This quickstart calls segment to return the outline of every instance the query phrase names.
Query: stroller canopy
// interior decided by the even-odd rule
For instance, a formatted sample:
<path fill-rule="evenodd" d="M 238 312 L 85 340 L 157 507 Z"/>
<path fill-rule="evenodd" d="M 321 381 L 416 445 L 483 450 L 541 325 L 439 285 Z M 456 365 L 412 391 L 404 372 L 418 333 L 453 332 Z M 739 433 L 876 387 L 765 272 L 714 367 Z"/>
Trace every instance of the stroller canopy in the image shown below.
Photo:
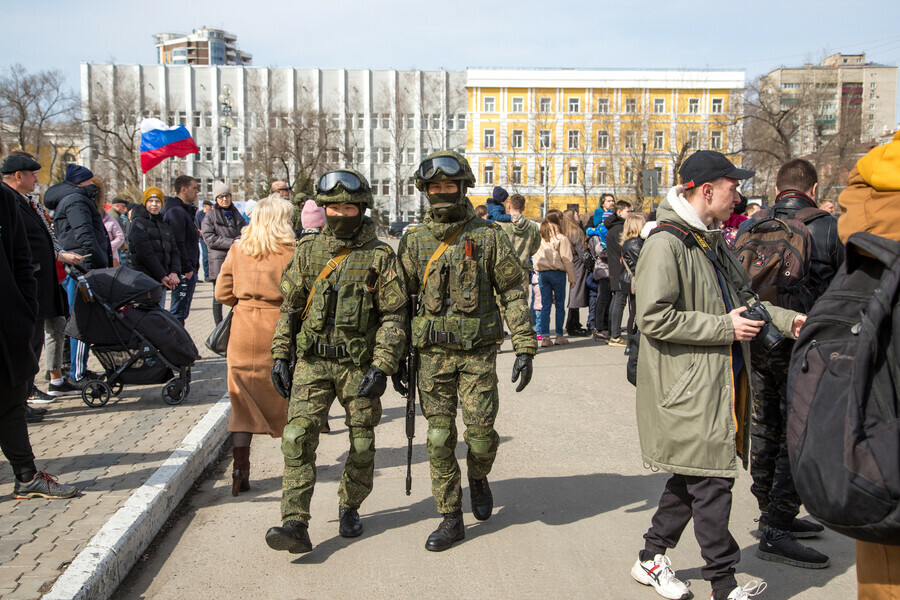
<path fill-rule="evenodd" d="M 114 268 L 96 269 L 88 272 L 84 276 L 94 294 L 100 296 L 107 304 L 116 309 L 133 302 L 144 304 L 158 304 L 162 298 L 162 284 L 143 273 L 126 267 L 116 267 Z"/>

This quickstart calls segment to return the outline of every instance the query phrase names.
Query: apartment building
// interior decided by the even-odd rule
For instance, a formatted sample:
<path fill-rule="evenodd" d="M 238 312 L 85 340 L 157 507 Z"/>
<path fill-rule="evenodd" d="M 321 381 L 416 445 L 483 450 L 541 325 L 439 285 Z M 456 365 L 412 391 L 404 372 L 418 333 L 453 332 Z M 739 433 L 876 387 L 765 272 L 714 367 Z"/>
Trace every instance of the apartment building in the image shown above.
<path fill-rule="evenodd" d="M 223 30 L 203 27 L 195 30 L 190 34 L 162 33 L 153 34 L 158 54 L 158 64 L 187 65 L 250 65 L 252 61 L 252 54 L 240 51 L 237 45 L 237 35 Z"/>

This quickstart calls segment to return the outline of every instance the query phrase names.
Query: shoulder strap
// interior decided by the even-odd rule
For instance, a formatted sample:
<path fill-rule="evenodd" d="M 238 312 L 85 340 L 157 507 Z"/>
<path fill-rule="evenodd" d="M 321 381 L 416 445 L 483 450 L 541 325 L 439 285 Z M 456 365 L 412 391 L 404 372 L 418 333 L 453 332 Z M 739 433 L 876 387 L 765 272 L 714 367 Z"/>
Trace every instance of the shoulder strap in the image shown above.
<path fill-rule="evenodd" d="M 450 245 L 454 242 L 465 226 L 464 222 L 449 236 L 443 240 L 429 260 L 426 266 L 422 284 L 420 291 L 424 291 L 432 264 L 441 257 Z"/>
<path fill-rule="evenodd" d="M 715 252 L 707 243 L 703 237 L 688 229 L 669 222 L 662 222 L 650 232 L 650 236 L 663 231 L 670 233 L 682 241 L 688 248 L 693 247 L 699 247 L 710 261 L 718 272 L 725 272 Z"/>
<path fill-rule="evenodd" d="M 326 265 L 319 274 L 314 282 L 305 307 L 302 314 L 301 318 L 306 319 L 312 301 L 316 290 L 316 282 L 323 279 L 327 278 L 348 255 L 350 254 L 351 250 L 349 247 L 345 247 L 329 260 Z"/>

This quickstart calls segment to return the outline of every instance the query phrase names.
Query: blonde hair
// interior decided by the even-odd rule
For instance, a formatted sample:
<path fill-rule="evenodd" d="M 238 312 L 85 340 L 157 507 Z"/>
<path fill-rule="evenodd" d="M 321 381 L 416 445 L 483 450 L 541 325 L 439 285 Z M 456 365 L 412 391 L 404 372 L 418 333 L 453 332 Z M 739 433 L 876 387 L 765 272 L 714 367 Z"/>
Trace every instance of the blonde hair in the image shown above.
<path fill-rule="evenodd" d="M 98 192 L 94 199 L 95 204 L 100 214 L 104 215 L 106 211 L 105 204 L 106 193 L 105 192 L 105 185 L 100 177 L 96 176 L 93 179 L 93 184 L 98 188 Z"/>
<path fill-rule="evenodd" d="M 620 239 L 620 244 L 624 244 L 625 241 L 632 238 L 639 237 L 646 221 L 646 216 L 642 213 L 631 213 L 627 217 L 623 226 L 623 230 Z"/>
<path fill-rule="evenodd" d="M 292 227 L 293 205 L 288 201 L 280 197 L 276 198 L 266 198 L 258 202 L 254 209 L 250 224 L 242 229 L 240 243 L 242 253 L 253 258 L 263 259 L 278 252 L 278 246 L 286 244 L 294 244 L 296 240 Z"/>

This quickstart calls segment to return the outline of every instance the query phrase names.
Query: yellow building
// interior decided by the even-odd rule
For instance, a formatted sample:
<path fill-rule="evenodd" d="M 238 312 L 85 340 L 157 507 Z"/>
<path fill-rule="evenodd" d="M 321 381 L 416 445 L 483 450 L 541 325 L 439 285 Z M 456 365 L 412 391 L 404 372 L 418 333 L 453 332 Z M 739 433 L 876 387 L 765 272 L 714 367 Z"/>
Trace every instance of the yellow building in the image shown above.
<path fill-rule="evenodd" d="M 742 102 L 745 80 L 744 71 L 617 70 L 554 70 L 468 69 L 467 74 L 468 121 L 466 154 L 476 174 L 477 185 L 469 196 L 476 205 L 488 198 L 496 184 L 527 197 L 526 215 L 536 217 L 551 207 L 564 210 L 571 204 L 588 214 L 595 210 L 600 193 L 608 192 L 648 209 L 660 199 L 677 179 L 677 167 L 688 154 L 700 149 L 714 149 L 733 155 L 740 149 Z M 644 189 L 644 173 L 657 178 L 659 197 Z"/>

